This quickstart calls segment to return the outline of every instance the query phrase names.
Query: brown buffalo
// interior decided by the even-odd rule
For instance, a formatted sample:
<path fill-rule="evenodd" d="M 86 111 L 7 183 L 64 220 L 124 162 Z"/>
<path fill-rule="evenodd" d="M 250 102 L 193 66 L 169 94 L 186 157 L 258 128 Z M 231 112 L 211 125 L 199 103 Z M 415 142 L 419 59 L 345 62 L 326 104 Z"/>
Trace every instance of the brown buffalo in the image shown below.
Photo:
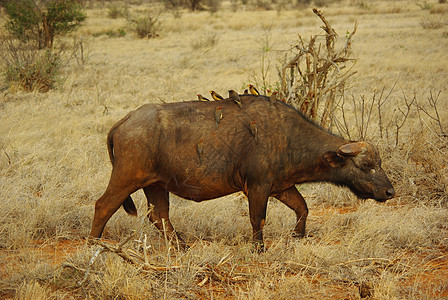
<path fill-rule="evenodd" d="M 295 211 L 297 218 L 294 235 L 303 237 L 308 210 L 305 200 L 294 185 L 306 182 L 330 182 L 348 187 L 360 198 L 372 198 L 381 202 L 393 197 L 395 192 L 383 169 L 378 151 L 375 146 L 367 142 L 350 142 L 327 132 L 304 117 L 296 110 L 280 101 L 272 105 L 265 96 L 241 95 L 242 109 L 231 99 L 214 102 L 201 102 L 197 101 L 161 104 L 147 104 L 130 113 L 112 127 L 106 140 L 113 168 L 109 184 L 104 194 L 96 202 L 90 237 L 100 237 L 106 223 L 121 205 L 132 215 L 138 213 L 129 195 L 142 188 L 148 200 L 153 206 L 149 218 L 161 230 L 165 229 L 168 235 L 176 237 L 183 248 L 187 246 L 176 233 L 169 219 L 169 192 L 198 202 L 219 197 L 241 191 L 248 197 L 250 221 L 253 228 L 253 239 L 259 249 L 263 249 L 263 235 L 268 197 L 273 196 Z M 223 118 L 215 129 L 215 111 L 218 106 L 222 107 Z M 256 121 L 256 136 L 249 127 Z"/>

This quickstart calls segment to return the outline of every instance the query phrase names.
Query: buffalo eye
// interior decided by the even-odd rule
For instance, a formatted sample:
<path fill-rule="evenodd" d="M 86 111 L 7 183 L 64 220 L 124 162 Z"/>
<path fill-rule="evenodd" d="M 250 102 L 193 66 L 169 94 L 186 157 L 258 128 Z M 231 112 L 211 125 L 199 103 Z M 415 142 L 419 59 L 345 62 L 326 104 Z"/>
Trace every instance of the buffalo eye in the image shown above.
<path fill-rule="evenodd" d="M 361 164 L 361 169 L 366 172 L 368 172 L 374 168 L 374 166 L 370 163 L 366 162 Z"/>

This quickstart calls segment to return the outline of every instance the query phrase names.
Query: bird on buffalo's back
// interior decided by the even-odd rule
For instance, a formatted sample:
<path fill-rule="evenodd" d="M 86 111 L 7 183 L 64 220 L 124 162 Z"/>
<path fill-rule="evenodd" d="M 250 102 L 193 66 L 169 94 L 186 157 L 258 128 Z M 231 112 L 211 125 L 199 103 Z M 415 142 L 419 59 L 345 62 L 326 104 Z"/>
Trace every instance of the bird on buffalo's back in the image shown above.
<path fill-rule="evenodd" d="M 215 113 L 215 129 L 219 128 L 218 127 L 218 124 L 223 117 L 222 110 L 222 106 L 220 106 L 216 108 Z"/>
<path fill-rule="evenodd" d="M 254 95 L 260 95 L 260 94 L 256 88 L 251 84 L 248 85 L 250 93 Z"/>
<path fill-rule="evenodd" d="M 258 129 L 256 123 L 256 121 L 252 121 L 250 124 L 250 131 L 253 136 L 254 136 L 255 142 L 256 143 L 258 143 Z"/>
<path fill-rule="evenodd" d="M 229 91 L 229 97 L 236 102 L 241 109 L 242 109 L 242 104 L 239 96 L 237 92 L 233 90 L 229 90 L 228 93 Z"/>
<path fill-rule="evenodd" d="M 200 94 L 197 94 L 198 100 L 201 101 L 210 101 L 210 100 L 204 97 Z"/>
<path fill-rule="evenodd" d="M 269 100 L 271 105 L 275 104 L 276 100 L 277 102 L 277 97 L 278 91 L 275 91 L 270 95 L 270 99 Z"/>
<path fill-rule="evenodd" d="M 210 91 L 210 93 L 212 97 L 215 101 L 219 101 L 224 99 L 223 97 L 214 91 Z"/>

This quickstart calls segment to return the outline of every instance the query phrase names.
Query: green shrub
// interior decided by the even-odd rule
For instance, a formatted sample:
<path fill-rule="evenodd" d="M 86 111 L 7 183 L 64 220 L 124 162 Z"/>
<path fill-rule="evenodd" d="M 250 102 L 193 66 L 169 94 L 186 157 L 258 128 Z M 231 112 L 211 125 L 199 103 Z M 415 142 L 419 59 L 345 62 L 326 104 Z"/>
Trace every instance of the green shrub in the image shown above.
<path fill-rule="evenodd" d="M 80 4 L 74 0 L 55 0 L 45 1 L 38 5 L 35 0 L 6 0 L 4 5 L 8 19 L 5 26 L 10 34 L 24 42 L 32 40 L 37 41 L 38 49 L 49 48 L 53 48 L 54 36 L 63 34 L 75 29 L 85 20 L 86 16 L 83 12 Z"/>

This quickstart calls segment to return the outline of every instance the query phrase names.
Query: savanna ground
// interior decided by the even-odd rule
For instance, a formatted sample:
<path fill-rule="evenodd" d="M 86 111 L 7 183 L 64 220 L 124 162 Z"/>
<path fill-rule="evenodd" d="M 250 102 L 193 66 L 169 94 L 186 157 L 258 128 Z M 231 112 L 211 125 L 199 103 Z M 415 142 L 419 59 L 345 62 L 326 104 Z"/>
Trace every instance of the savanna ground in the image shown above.
<path fill-rule="evenodd" d="M 95 202 L 106 188 L 111 169 L 105 143 L 106 134 L 111 125 L 129 111 L 149 102 L 194 100 L 197 93 L 207 94 L 212 89 L 224 94 L 232 88 L 241 92 L 247 83 L 260 84 L 262 49 L 268 49 L 268 81 L 274 85 L 277 80 L 276 65 L 300 34 L 305 39 L 320 32 L 321 21 L 311 12 L 312 5 L 294 7 L 279 3 L 272 5 L 273 10 L 260 9 L 253 3 L 246 4 L 223 2 L 216 13 L 180 11 L 175 14 L 165 11 L 161 16 L 160 36 L 154 39 L 139 39 L 129 29 L 125 18 L 108 18 L 108 2 L 91 2 L 86 10 L 88 17 L 84 26 L 61 40 L 69 44 L 82 39 L 85 62 L 69 59 L 57 88 L 46 93 L 28 92 L 3 82 L 0 97 L 0 297 L 26 299 L 73 298 L 156 299 L 160 298 L 203 299 L 212 298 L 247 299 L 358 299 L 361 295 L 377 299 L 432 299 L 448 297 L 448 139 L 448 5 L 429 1 L 348 1 L 334 1 L 320 8 L 343 40 L 355 21 L 360 22 L 352 46 L 357 61 L 354 75 L 346 88 L 345 117 L 353 139 L 364 138 L 377 144 L 383 157 L 383 166 L 397 190 L 397 197 L 384 203 L 358 199 L 347 190 L 326 184 L 308 184 L 299 186 L 310 208 L 306 238 L 298 240 L 289 237 L 295 221 L 294 213 L 273 198 L 269 203 L 265 235 L 269 251 L 261 254 L 253 253 L 250 241 L 251 231 L 246 200 L 241 193 L 202 203 L 195 203 L 172 196 L 171 221 L 192 246 L 188 252 L 177 252 L 145 217 L 146 203 L 143 193 L 137 192 L 133 197 L 138 206 L 139 218 L 129 217 L 122 208 L 107 222 L 104 238 L 112 251 L 97 253 L 101 245 L 87 246 L 84 239 L 89 231 Z M 156 5 L 143 2 L 128 4 L 129 13 L 138 13 Z M 363 97 L 372 116 L 361 121 L 360 102 Z M 379 117 L 376 102 L 382 91 L 385 102 Z M 133 257 L 135 264 L 125 261 L 119 254 Z M 126 32 L 125 36 L 115 37 L 109 32 Z M 115 249 L 130 236 L 121 251 Z M 335 134 L 346 134 L 333 127 Z M 352 99 L 359 104 L 353 109 Z"/>

